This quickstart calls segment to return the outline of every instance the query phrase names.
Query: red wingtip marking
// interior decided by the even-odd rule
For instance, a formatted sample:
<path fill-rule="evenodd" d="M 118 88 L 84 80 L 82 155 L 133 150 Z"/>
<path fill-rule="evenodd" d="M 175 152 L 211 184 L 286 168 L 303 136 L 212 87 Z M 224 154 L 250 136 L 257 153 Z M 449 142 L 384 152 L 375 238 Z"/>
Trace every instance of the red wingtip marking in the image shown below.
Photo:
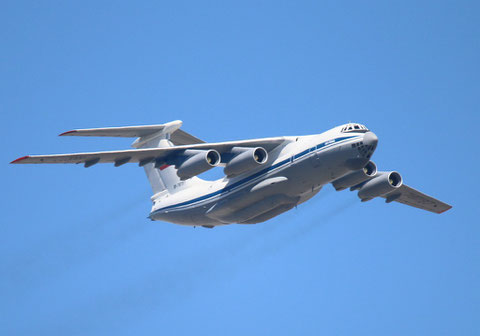
<path fill-rule="evenodd" d="M 165 164 L 161 166 L 158 168 L 161 170 L 163 170 L 169 167 L 170 165 Z"/>
<path fill-rule="evenodd" d="M 453 207 L 451 206 L 449 207 L 444 210 L 438 213 L 440 214 L 445 212 L 451 209 Z"/>
<path fill-rule="evenodd" d="M 29 158 L 28 154 L 27 156 L 24 156 L 12 161 L 13 162 L 9 162 L 12 164 L 14 163 L 18 163 L 18 162 L 27 158 Z"/>
<path fill-rule="evenodd" d="M 59 135 L 59 136 L 63 136 L 69 134 L 77 132 L 75 131 L 77 130 L 73 130 L 65 132 L 64 132 L 60 134 Z"/>

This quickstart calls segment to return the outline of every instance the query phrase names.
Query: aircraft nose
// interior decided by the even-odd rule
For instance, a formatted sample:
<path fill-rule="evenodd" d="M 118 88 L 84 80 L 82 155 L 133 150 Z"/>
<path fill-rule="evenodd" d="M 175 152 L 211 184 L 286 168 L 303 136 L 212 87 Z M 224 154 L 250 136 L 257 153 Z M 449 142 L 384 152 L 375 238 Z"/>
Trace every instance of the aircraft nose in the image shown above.
<path fill-rule="evenodd" d="M 357 141 L 351 146 L 357 150 L 354 153 L 355 157 L 351 158 L 346 161 L 346 165 L 349 169 L 353 170 L 357 170 L 363 168 L 367 164 L 376 148 L 378 141 L 377 136 L 373 132 L 369 131 L 364 134 L 363 138 L 358 139 L 362 141 Z"/>
<path fill-rule="evenodd" d="M 363 139 L 363 143 L 368 146 L 371 146 L 371 149 L 375 150 L 376 147 L 378 143 L 378 137 L 373 132 L 369 131 L 365 133 Z"/>
<path fill-rule="evenodd" d="M 370 158 L 375 150 L 378 142 L 378 139 L 376 135 L 372 132 L 369 131 L 365 133 L 363 138 L 359 145 L 356 147 L 359 153 L 362 158 L 370 159 Z"/>

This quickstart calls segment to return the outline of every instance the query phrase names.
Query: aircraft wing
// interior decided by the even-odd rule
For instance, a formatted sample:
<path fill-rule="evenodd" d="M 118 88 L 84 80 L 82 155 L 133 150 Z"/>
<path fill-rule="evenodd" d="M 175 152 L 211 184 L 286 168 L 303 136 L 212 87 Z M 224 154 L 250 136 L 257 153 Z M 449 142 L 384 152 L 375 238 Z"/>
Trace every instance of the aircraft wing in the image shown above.
<path fill-rule="evenodd" d="M 87 167 L 97 163 L 113 163 L 118 166 L 128 162 L 137 162 L 141 165 L 155 160 L 166 162 L 170 159 L 174 159 L 176 155 L 180 155 L 186 150 L 192 149 L 197 150 L 217 150 L 220 154 L 227 153 L 234 147 L 262 147 L 268 152 L 275 148 L 287 140 L 283 137 L 270 138 L 214 143 L 200 143 L 163 148 L 134 149 L 113 151 L 64 154 L 42 155 L 30 155 L 19 158 L 11 162 L 14 164 L 29 164 L 52 163 L 84 163 Z M 188 135 L 188 137 L 181 133 L 179 134 L 185 138 L 177 141 L 192 141 L 188 138 L 189 133 L 182 132 Z"/>
<path fill-rule="evenodd" d="M 408 186 L 404 184 L 396 190 L 386 195 L 382 196 L 388 202 L 394 201 L 411 206 L 439 214 L 449 210 L 452 206 L 436 199 L 421 192 Z"/>
<path fill-rule="evenodd" d="M 449 210 L 452 206 L 408 186 L 403 183 L 401 175 L 397 172 L 393 171 L 388 172 L 382 171 L 377 171 L 376 165 L 370 161 L 364 168 L 352 172 L 332 182 L 333 187 L 338 191 L 348 188 L 352 191 L 358 191 L 358 196 L 363 202 L 378 197 L 382 197 L 389 203 L 394 201 L 428 211 L 436 213 L 441 213 Z"/>

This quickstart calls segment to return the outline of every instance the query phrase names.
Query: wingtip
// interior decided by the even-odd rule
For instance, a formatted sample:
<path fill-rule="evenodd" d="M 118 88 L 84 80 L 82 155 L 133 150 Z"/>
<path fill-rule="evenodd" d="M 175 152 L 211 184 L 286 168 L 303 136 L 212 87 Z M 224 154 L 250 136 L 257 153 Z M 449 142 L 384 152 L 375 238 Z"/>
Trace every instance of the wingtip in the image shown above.
<path fill-rule="evenodd" d="M 450 205 L 443 210 L 437 213 L 440 214 L 441 214 L 451 209 L 453 207 Z"/>
<path fill-rule="evenodd" d="M 76 132 L 76 130 L 71 130 L 69 131 L 64 132 L 60 134 L 59 135 L 59 136 L 63 136 L 71 134 Z"/>
<path fill-rule="evenodd" d="M 26 156 L 21 157 L 14 160 L 9 163 L 12 164 L 18 163 L 23 160 L 30 157 L 31 156 L 26 155 Z"/>

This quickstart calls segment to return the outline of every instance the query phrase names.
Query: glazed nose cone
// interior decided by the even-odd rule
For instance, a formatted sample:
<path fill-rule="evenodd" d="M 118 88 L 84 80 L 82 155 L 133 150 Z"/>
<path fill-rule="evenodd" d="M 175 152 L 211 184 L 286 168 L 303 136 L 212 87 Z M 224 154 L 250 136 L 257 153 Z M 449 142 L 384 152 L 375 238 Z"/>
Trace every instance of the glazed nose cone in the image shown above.
<path fill-rule="evenodd" d="M 364 145 L 368 146 L 372 146 L 370 148 L 374 151 L 378 143 L 378 137 L 375 135 L 376 134 L 370 131 L 369 131 L 364 134 L 363 141 Z"/>
<path fill-rule="evenodd" d="M 367 131 L 361 139 L 362 140 L 352 144 L 352 147 L 356 148 L 356 151 L 353 152 L 354 157 L 351 158 L 346 161 L 346 165 L 349 169 L 353 170 L 357 170 L 363 168 L 367 164 L 376 148 L 378 142 L 378 138 L 373 132 Z"/>

